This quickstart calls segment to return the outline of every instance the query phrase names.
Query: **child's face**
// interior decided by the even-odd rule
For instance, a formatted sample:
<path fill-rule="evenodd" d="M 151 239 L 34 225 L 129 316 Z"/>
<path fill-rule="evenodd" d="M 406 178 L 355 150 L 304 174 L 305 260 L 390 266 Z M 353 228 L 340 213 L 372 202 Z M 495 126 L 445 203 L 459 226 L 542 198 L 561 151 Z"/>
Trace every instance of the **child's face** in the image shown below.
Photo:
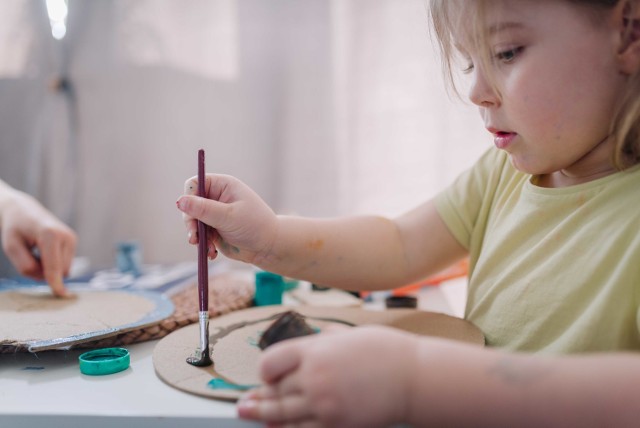
<path fill-rule="evenodd" d="M 530 174 L 548 174 L 560 171 L 566 176 L 585 177 L 611 170 L 610 160 L 613 149 L 607 138 L 615 102 L 620 95 L 625 78 L 619 71 L 616 61 L 616 33 L 613 23 L 593 24 L 583 11 L 566 1 L 548 0 L 492 0 L 487 2 L 486 28 L 490 29 L 487 39 L 491 60 L 483 63 L 468 36 L 456 34 L 461 51 L 472 66 L 468 71 L 471 78 L 470 100 L 479 106 L 486 127 L 494 134 L 496 146 L 508 152 L 515 167 Z M 488 76 L 492 76 L 499 92 L 493 89 Z M 465 14 L 475 13 L 466 9 Z M 463 16 L 463 20 L 472 18 Z"/>

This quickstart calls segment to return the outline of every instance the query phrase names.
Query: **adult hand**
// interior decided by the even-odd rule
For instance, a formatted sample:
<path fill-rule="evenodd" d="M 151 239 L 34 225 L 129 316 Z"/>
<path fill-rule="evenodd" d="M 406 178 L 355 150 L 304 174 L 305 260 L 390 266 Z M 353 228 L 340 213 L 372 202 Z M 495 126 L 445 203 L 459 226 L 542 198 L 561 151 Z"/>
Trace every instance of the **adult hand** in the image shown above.
<path fill-rule="evenodd" d="M 63 281 L 63 277 L 68 275 L 75 252 L 76 244 L 76 234 L 32 197 L 24 193 L 12 189 L 4 192 L 0 207 L 0 235 L 3 249 L 10 261 L 21 274 L 39 280 L 47 280 L 55 296 L 63 296 L 67 294 Z M 34 255 L 33 249 L 37 248 L 39 255 Z"/>
<path fill-rule="evenodd" d="M 200 220 L 210 226 L 208 237 L 208 257 L 212 259 L 217 255 L 216 247 L 220 249 L 225 256 L 250 263 L 259 264 L 261 259 L 267 257 L 277 235 L 278 221 L 276 215 L 258 195 L 238 179 L 227 175 L 206 174 L 205 197 L 197 197 L 197 176 L 189 179 L 185 182 L 185 194 L 178 199 L 176 203 L 179 210 L 183 212 L 183 217 L 188 233 L 188 242 L 195 245 L 198 241 L 196 220 Z"/>
<path fill-rule="evenodd" d="M 413 335 L 385 327 L 367 326 L 339 330 L 306 337 L 279 342 L 266 350 L 261 360 L 260 373 L 265 386 L 248 392 L 238 403 L 238 412 L 240 417 L 277 425 L 294 424 L 302 426 L 315 426 L 386 427 L 406 420 L 412 379 L 416 368 L 418 340 Z"/>

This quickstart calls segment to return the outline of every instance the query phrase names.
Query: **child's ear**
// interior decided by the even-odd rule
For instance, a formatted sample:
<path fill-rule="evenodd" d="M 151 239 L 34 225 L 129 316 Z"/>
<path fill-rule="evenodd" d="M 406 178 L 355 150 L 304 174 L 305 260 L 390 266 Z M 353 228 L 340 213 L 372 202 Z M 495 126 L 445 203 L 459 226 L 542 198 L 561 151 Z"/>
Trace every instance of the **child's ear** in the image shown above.
<path fill-rule="evenodd" d="M 618 18 L 620 33 L 620 46 L 618 52 L 618 59 L 620 66 L 621 72 L 629 75 L 637 73 L 640 69 L 640 0 L 622 0 L 617 7 L 616 14 Z"/>

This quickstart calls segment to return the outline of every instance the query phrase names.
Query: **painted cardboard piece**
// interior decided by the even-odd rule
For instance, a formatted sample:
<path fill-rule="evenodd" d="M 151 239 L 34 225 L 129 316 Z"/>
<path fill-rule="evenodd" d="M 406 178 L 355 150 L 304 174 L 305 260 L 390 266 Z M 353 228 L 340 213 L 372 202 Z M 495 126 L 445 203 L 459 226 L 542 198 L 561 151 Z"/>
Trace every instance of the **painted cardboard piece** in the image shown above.
<path fill-rule="evenodd" d="M 195 367 L 186 363 L 185 359 L 193 353 L 198 344 L 199 331 L 197 325 L 187 326 L 170 334 L 158 343 L 153 354 L 153 362 L 158 377 L 171 386 L 186 392 L 215 399 L 236 400 L 250 386 L 259 384 L 257 366 L 261 351 L 258 345 L 261 335 L 271 324 L 278 315 L 289 310 L 294 310 L 306 316 L 308 324 L 321 330 L 330 324 L 353 325 L 375 324 L 389 326 L 413 333 L 452 339 L 482 346 L 484 342 L 484 336 L 478 328 L 468 321 L 442 314 L 411 309 L 399 309 L 376 311 L 356 308 L 316 307 L 299 306 L 287 307 L 278 305 L 252 308 L 234 312 L 211 320 L 209 326 L 211 356 L 214 362 L 212 367 Z"/>

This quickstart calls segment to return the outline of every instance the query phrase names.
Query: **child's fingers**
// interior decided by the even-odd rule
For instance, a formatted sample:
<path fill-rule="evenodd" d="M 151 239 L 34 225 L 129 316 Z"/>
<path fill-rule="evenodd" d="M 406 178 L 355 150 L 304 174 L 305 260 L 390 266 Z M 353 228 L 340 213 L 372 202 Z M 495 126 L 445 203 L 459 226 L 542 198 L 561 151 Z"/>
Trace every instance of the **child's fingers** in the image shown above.
<path fill-rule="evenodd" d="M 262 399 L 274 399 L 279 397 L 283 397 L 287 395 L 299 394 L 303 392 L 303 388 L 302 386 L 304 383 L 301 377 L 300 371 L 296 370 L 287 374 L 275 383 L 265 385 L 254 391 L 255 398 Z"/>
<path fill-rule="evenodd" d="M 190 244 L 194 245 L 198 243 L 197 228 L 197 223 L 195 219 L 187 214 L 183 212 L 183 219 L 187 231 L 188 241 Z M 197 195 L 197 184 L 198 182 L 197 175 L 186 180 L 184 184 L 184 195 Z M 180 208 L 178 200 L 176 203 L 179 209 Z"/>
<path fill-rule="evenodd" d="M 186 195 L 197 195 L 198 193 L 198 178 L 197 176 L 193 176 L 185 181 L 184 186 L 184 192 L 182 192 Z"/>
<path fill-rule="evenodd" d="M 198 196 L 198 176 L 193 176 L 185 181 L 184 186 L 184 195 L 193 195 Z M 210 194 L 212 181 L 212 174 L 205 174 L 205 193 L 201 196 L 208 198 L 216 198 Z"/>
<path fill-rule="evenodd" d="M 220 240 L 221 239 L 216 229 L 212 228 L 208 228 L 208 241 L 207 243 L 209 248 L 217 252 L 216 247 L 217 247 L 216 242 Z"/>
<path fill-rule="evenodd" d="M 197 221 L 191 217 L 184 214 L 183 213 L 183 217 L 187 231 L 187 237 L 190 244 L 194 245 L 198 244 L 198 234 Z"/>
<path fill-rule="evenodd" d="M 188 242 L 194 245 L 198 243 L 197 220 L 187 214 L 183 212 L 182 215 L 183 220 L 187 233 Z M 180 209 L 179 203 L 180 199 L 176 202 L 176 206 Z"/>
<path fill-rule="evenodd" d="M 241 418 L 254 419 L 270 423 L 281 423 L 294 422 L 306 419 L 310 417 L 308 404 L 306 398 L 299 394 L 294 394 L 275 398 L 259 399 L 252 398 L 240 399 L 237 404 L 238 414 Z"/>
<path fill-rule="evenodd" d="M 217 233 L 218 232 L 214 229 L 209 227 L 208 229 L 207 236 L 207 256 L 210 260 L 214 260 L 217 257 L 218 253 L 215 242 Z"/>
<path fill-rule="evenodd" d="M 331 324 L 324 327 L 322 328 L 321 333 L 325 333 L 332 334 L 343 332 L 351 328 L 353 328 L 346 325 L 338 324 Z"/>
<path fill-rule="evenodd" d="M 192 177 L 185 181 L 184 188 L 184 194 L 176 202 L 178 209 L 182 211 L 184 221 L 188 236 L 188 242 L 194 245 L 198 243 L 197 221 L 201 221 L 209 226 L 207 243 L 208 251 L 208 257 L 213 260 L 218 255 L 217 244 L 221 239 L 216 229 L 225 230 L 224 226 L 231 221 L 229 214 L 231 210 L 229 197 L 225 198 L 223 194 L 233 180 L 232 177 L 215 174 L 207 174 L 205 178 L 205 197 L 198 197 L 198 180 L 197 176 Z"/>
<path fill-rule="evenodd" d="M 288 341 L 278 343 L 267 349 L 263 355 L 260 365 L 260 373 L 262 378 L 267 384 L 271 384 L 279 380 L 288 375 L 297 369 L 301 363 L 301 353 L 297 342 L 301 341 L 299 339 L 291 343 Z"/>
<path fill-rule="evenodd" d="M 176 203 L 179 210 L 186 214 L 185 221 L 189 230 L 196 225 L 190 222 L 193 219 L 199 220 L 214 228 L 220 228 L 227 217 L 229 207 L 228 205 L 217 201 L 190 195 L 184 195 L 179 198 Z"/>

